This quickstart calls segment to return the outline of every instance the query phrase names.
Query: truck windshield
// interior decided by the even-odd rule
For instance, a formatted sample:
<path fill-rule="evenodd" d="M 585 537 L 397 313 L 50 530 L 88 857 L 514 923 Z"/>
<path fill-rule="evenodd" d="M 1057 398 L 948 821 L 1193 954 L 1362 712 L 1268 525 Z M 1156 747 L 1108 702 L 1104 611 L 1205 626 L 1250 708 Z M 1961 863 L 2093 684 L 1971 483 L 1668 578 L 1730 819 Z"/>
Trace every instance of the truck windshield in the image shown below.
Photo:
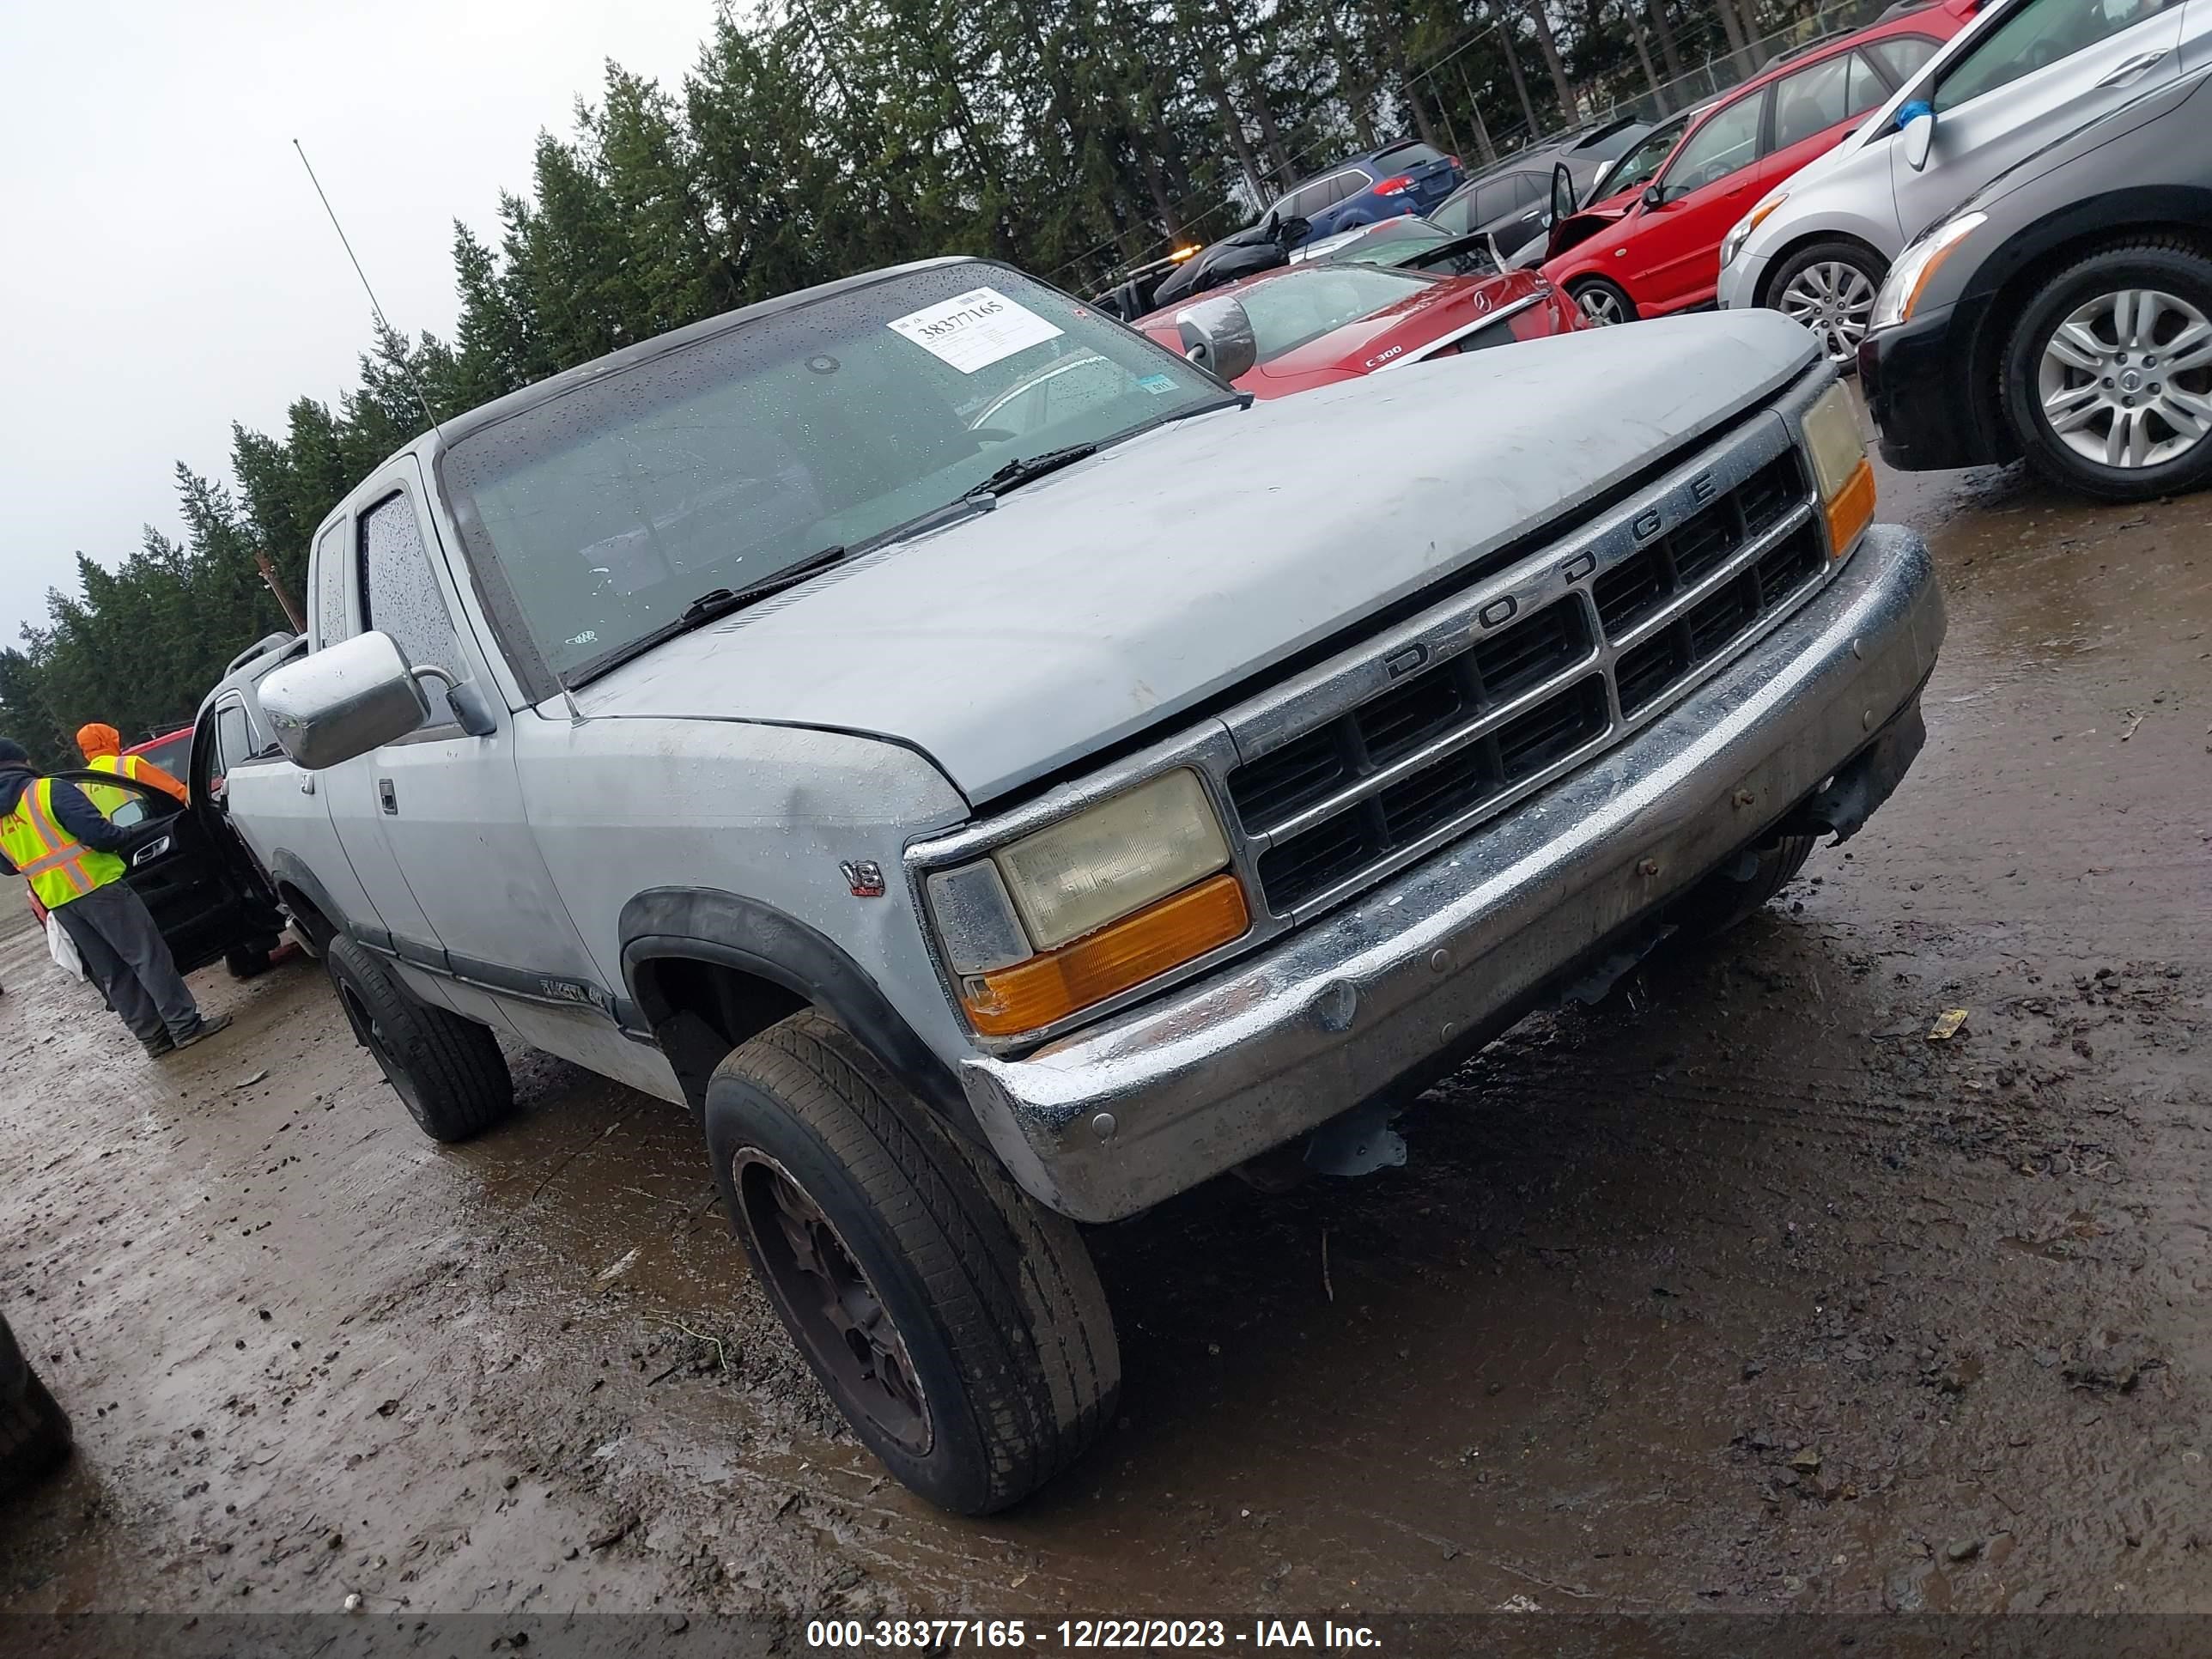
<path fill-rule="evenodd" d="M 1058 293 L 1003 267 L 965 263 L 903 273 L 745 320 L 556 394 L 459 439 L 438 464 L 441 483 L 473 561 L 495 562 L 552 672 L 573 686 L 623 657 L 627 646 L 676 622 L 702 593 L 750 586 L 832 546 L 856 550 L 939 510 L 1013 462 L 1077 445 L 1105 444 L 1175 416 L 1231 403 L 1234 395 L 1164 349 Z"/>

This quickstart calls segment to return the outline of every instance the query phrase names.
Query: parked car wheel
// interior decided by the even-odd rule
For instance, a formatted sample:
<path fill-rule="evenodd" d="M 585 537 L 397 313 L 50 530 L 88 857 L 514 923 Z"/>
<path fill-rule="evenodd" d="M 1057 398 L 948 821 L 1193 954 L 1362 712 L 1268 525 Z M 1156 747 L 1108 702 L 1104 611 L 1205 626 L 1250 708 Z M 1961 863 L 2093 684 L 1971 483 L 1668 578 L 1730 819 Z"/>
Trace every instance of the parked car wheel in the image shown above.
<path fill-rule="evenodd" d="M 2004 354 L 2000 392 L 2006 412 L 2032 465 L 2051 481 L 2091 495 L 2118 502 L 2145 500 L 2201 487 L 2212 480 L 2212 259 L 2179 239 L 2156 237 L 2096 252 L 2051 277 L 2025 306 Z"/>
<path fill-rule="evenodd" d="M 6 1321 L 0 1317 L 0 1492 L 11 1491 L 44 1475 L 65 1459 L 74 1439 L 69 1418 L 24 1356 Z"/>
<path fill-rule="evenodd" d="M 1571 284 L 1568 291 L 1581 310 L 1587 323 L 1593 326 L 1608 326 L 1637 320 L 1638 313 L 1633 302 L 1623 289 L 1602 278 L 1589 278 Z"/>
<path fill-rule="evenodd" d="M 1692 944 L 1714 939 L 1729 931 L 1759 911 L 1801 872 L 1816 842 L 1816 835 L 1786 836 L 1774 847 L 1752 853 L 1748 875 L 1735 866 L 1727 866 L 1710 875 L 1675 902 L 1668 914 L 1680 942 Z"/>
<path fill-rule="evenodd" d="M 252 979 L 267 971 L 271 954 L 276 947 L 277 940 L 270 939 L 253 941 L 243 945 L 234 947 L 226 952 L 224 959 L 226 969 L 234 979 L 242 981 Z"/>
<path fill-rule="evenodd" d="M 768 1297 L 823 1388 L 870 1449 L 904 1483 L 938 1505 L 962 1514 L 986 1514 L 1019 1501 L 1076 1460 L 1112 1419 L 1121 1367 L 1110 1315 L 1086 1249 L 1073 1224 L 1027 1200 L 988 1152 L 944 1127 L 838 1024 L 811 1011 L 790 1018 L 738 1048 L 718 1066 L 706 1092 L 705 1127 L 710 1158 L 730 1215 Z"/>
<path fill-rule="evenodd" d="M 1768 283 L 1765 304 L 1796 319 L 1819 337 L 1828 360 L 1841 365 L 1855 365 L 1858 346 L 1866 333 L 1887 265 L 1873 251 L 1856 242 L 1830 240 L 1802 248 L 1781 264 Z"/>
<path fill-rule="evenodd" d="M 366 1048 L 423 1133 L 441 1142 L 462 1141 L 483 1132 L 508 1115 L 514 1105 L 513 1084 L 504 1057 L 489 1030 L 447 1011 L 420 1003 L 406 991 L 373 952 L 343 933 L 332 939 L 325 954 L 325 965 L 357 1041 Z"/>

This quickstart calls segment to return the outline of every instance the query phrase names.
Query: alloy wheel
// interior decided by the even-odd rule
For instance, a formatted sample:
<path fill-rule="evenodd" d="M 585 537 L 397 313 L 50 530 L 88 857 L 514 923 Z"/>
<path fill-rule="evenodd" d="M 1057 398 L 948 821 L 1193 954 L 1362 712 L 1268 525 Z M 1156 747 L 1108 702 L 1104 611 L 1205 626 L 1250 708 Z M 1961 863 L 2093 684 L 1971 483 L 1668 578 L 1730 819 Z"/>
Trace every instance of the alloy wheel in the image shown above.
<path fill-rule="evenodd" d="M 1626 319 L 1619 296 L 1608 289 L 1593 286 L 1581 290 L 1574 296 L 1587 322 L 1593 326 L 1610 326 L 1624 323 Z"/>
<path fill-rule="evenodd" d="M 2038 367 L 2037 396 L 2052 434 L 2081 458 L 2100 465 L 2131 471 L 2170 463 L 2194 449 L 2212 430 L 2212 321 L 2195 306 L 2164 290 L 2130 288 L 2096 295 L 2069 313 L 2045 343 Z"/>
<path fill-rule="evenodd" d="M 1797 272 L 1775 297 L 1774 307 L 1819 335 L 1828 360 L 1840 364 L 1853 361 L 1867 330 L 1876 295 L 1876 285 L 1863 270 L 1843 260 L 1817 261 Z"/>
<path fill-rule="evenodd" d="M 918 1457 L 928 1454 L 933 1437 L 929 1407 L 908 1349 L 876 1289 L 821 1207 L 777 1160 L 757 1147 L 744 1147 L 733 1158 L 733 1183 L 754 1251 L 798 1337 L 818 1365 L 835 1378 L 848 1401 L 902 1449 Z"/>

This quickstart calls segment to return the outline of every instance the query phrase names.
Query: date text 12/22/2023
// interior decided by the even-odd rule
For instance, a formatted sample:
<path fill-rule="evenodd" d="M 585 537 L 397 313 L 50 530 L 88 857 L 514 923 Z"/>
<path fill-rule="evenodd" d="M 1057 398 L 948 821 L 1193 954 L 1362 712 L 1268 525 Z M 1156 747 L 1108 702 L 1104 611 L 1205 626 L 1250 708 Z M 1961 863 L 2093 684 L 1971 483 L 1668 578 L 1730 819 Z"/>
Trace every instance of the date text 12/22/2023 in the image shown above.
<path fill-rule="evenodd" d="M 919 1619 L 879 1620 L 836 1620 L 809 1621 L 805 1631 L 809 1649 L 855 1651 L 892 1649 L 933 1651 L 968 1647 L 987 1650 L 1055 1650 L 1290 1648 L 1378 1650 L 1382 1643 L 1370 1626 L 1327 1620 L 1262 1619 L 1238 1626 L 1220 1620 L 1108 1619 L 1067 1620 L 1040 1625 L 1022 1620 Z"/>

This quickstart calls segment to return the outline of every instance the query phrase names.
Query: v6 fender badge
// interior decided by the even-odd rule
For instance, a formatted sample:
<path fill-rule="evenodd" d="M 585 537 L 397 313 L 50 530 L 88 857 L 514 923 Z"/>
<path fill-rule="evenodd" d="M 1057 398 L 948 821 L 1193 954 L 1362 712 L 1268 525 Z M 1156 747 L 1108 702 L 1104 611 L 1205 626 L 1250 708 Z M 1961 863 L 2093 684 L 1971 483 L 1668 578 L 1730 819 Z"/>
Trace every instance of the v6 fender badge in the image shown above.
<path fill-rule="evenodd" d="M 879 864 L 873 860 L 841 861 L 840 869 L 854 897 L 878 898 L 884 896 L 886 890 L 885 881 Z"/>

